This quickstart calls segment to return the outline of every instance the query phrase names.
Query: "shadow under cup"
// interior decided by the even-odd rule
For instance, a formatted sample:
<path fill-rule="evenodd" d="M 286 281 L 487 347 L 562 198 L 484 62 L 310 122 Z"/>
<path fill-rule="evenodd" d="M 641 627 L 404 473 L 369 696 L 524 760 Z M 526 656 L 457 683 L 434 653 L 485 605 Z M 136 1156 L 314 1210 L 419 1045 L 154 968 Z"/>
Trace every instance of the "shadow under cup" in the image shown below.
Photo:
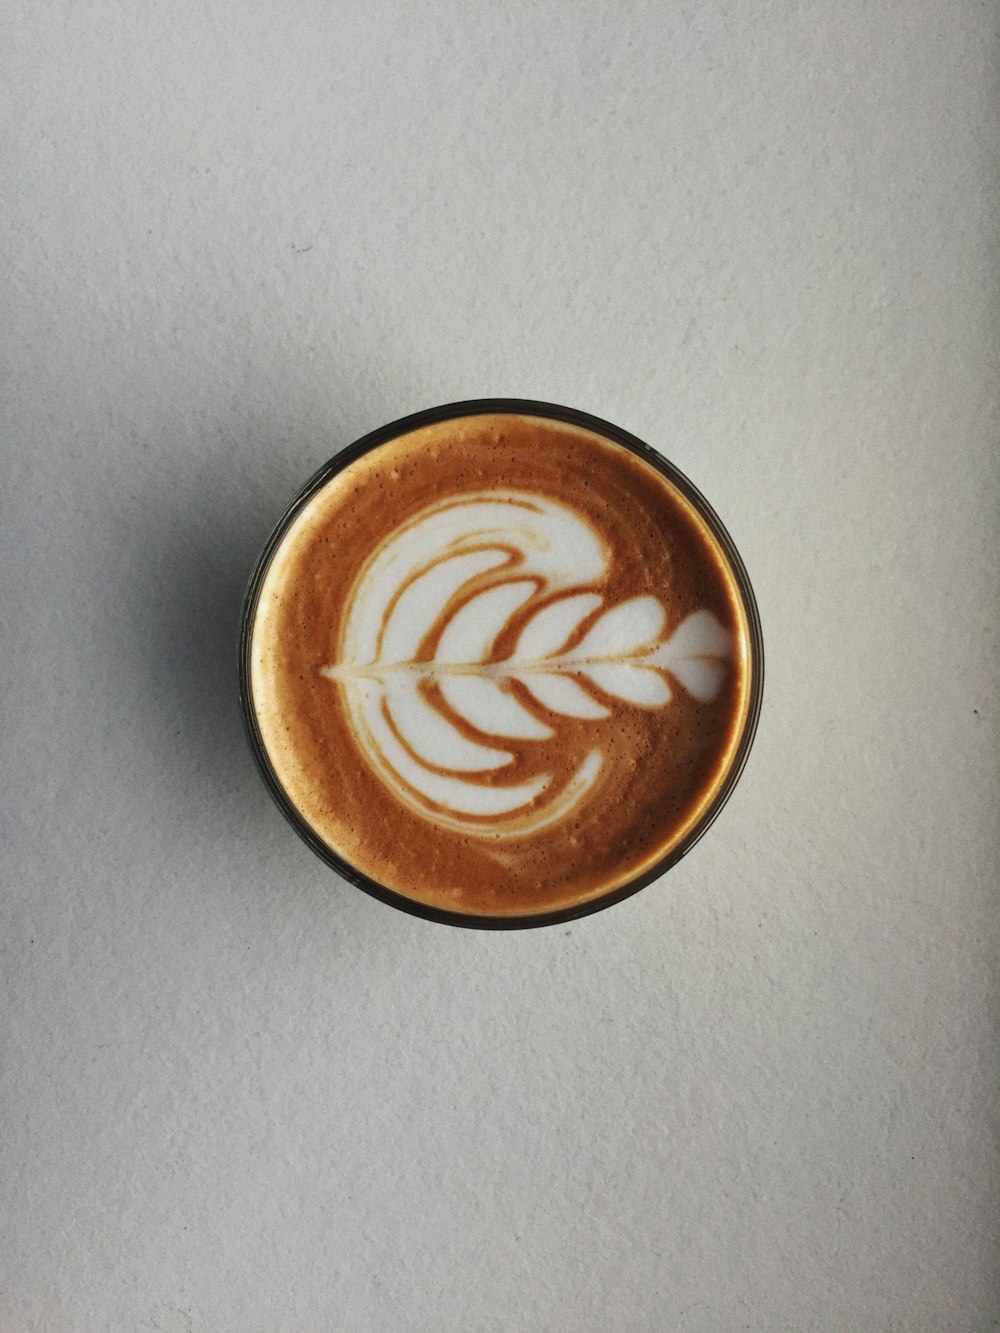
<path fill-rule="evenodd" d="M 342 451 L 312 477 L 290 503 L 264 545 L 250 579 L 242 611 L 239 648 L 239 686 L 242 711 L 252 753 L 272 797 L 297 832 L 321 859 L 356 887 L 401 910 L 442 923 L 488 929 L 515 929 L 560 923 L 600 910 L 644 888 L 677 863 L 706 832 L 730 797 L 748 757 L 759 718 L 763 685 L 763 646 L 757 605 L 742 560 L 719 518 L 694 486 L 674 467 L 651 448 L 617 426 L 580 411 L 548 403 L 515 399 L 485 399 L 451 404 L 421 412 L 378 429 Z M 744 685 L 739 713 L 723 767 L 717 773 L 695 819 L 663 854 L 626 880 L 578 900 L 559 904 L 543 903 L 538 911 L 483 912 L 429 902 L 380 882 L 354 864 L 318 832 L 286 789 L 267 743 L 254 696 L 253 646 L 264 584 L 288 532 L 305 508 L 332 480 L 370 452 L 416 431 L 459 419 L 499 416 L 540 419 L 544 423 L 578 430 L 625 449 L 664 479 L 690 508 L 709 535 L 739 610 Z M 386 837 L 393 837 L 392 820 L 385 821 Z M 385 791 L 386 807 L 391 808 L 392 794 Z M 356 765 L 365 766 L 365 759 L 359 751 Z"/>

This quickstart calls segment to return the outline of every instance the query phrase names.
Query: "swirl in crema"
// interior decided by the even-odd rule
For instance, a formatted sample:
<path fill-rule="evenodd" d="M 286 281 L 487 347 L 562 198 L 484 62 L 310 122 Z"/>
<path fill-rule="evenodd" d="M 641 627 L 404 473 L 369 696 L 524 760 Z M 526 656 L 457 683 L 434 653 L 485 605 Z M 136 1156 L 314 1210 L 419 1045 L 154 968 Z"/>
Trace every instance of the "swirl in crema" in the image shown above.
<path fill-rule="evenodd" d="M 427 507 L 392 532 L 366 562 L 347 600 L 336 662 L 321 671 L 341 688 L 353 732 L 368 762 L 403 805 L 440 826 L 477 836 L 523 837 L 555 822 L 573 810 L 597 781 L 605 757 L 596 744 L 561 782 L 545 772 L 506 785 L 492 776 L 517 758 L 502 742 L 546 743 L 556 736 L 560 719 L 598 720 L 611 715 L 605 699 L 641 709 L 662 708 L 671 699 L 670 677 L 701 702 L 715 697 L 723 679 L 731 637 L 710 612 L 698 609 L 665 637 L 667 614 L 654 595 L 635 596 L 607 609 L 596 587 L 608 576 L 612 556 L 597 532 L 574 511 L 545 497 L 524 491 L 494 490 L 454 495 Z M 514 617 L 521 628 L 498 659 L 495 646 Z"/>

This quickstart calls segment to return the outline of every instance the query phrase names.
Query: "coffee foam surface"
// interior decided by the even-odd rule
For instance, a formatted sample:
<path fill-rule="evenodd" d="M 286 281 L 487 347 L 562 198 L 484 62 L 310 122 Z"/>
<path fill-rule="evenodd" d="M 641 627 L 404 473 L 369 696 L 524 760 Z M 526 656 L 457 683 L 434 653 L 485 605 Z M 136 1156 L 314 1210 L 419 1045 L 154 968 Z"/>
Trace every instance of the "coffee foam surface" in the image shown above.
<path fill-rule="evenodd" d="M 457 910 L 501 914 L 540 911 L 585 900 L 633 877 L 678 842 L 713 795 L 730 761 L 746 704 L 746 624 L 733 581 L 718 546 L 689 502 L 650 465 L 603 437 L 536 417 L 464 417 L 406 435 L 356 460 L 315 495 L 286 532 L 263 582 L 252 644 L 252 693 L 262 737 L 280 781 L 311 826 L 349 862 L 397 892 Z"/>

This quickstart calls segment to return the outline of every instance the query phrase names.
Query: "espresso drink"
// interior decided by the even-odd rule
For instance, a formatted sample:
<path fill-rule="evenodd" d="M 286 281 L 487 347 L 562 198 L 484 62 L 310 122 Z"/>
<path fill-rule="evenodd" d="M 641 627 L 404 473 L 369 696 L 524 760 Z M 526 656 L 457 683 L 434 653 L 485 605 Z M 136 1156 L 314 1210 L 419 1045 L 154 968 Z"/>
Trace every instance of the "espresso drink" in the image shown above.
<path fill-rule="evenodd" d="M 691 838 L 731 776 L 747 732 L 755 667 L 747 599 L 722 543 L 691 498 L 652 463 L 623 444 L 563 420 L 506 412 L 453 417 L 409 431 L 362 453 L 318 486 L 278 539 L 259 587 L 249 637 L 249 697 L 259 743 L 281 793 L 315 837 L 353 869 L 416 904 L 473 917 L 526 917 L 579 907 L 643 877 Z"/>

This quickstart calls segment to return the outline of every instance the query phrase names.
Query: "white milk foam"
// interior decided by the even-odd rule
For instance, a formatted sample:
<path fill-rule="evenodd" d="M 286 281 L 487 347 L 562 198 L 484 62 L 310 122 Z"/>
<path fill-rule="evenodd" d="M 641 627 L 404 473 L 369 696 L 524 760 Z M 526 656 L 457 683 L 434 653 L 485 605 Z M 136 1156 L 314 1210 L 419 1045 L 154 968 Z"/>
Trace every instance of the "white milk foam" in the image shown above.
<path fill-rule="evenodd" d="M 429 506 L 388 535 L 366 563 L 348 599 L 336 662 L 321 672 L 340 689 L 356 740 L 371 766 L 404 805 L 439 826 L 478 836 L 523 837 L 568 815 L 594 785 L 606 760 L 598 746 L 588 752 L 573 775 L 554 790 L 549 773 L 507 785 L 475 779 L 501 770 L 516 759 L 504 741 L 544 743 L 556 737 L 560 716 L 595 720 L 610 716 L 608 697 L 630 707 L 661 708 L 671 700 L 670 676 L 699 701 L 711 700 L 720 689 L 731 647 L 729 634 L 707 609 L 691 613 L 668 637 L 665 606 L 654 596 L 637 596 L 599 612 L 605 600 L 590 588 L 607 577 L 612 555 L 596 531 L 575 512 L 540 495 L 515 490 L 489 490 L 454 496 Z M 500 661 L 487 661 L 510 618 L 536 602 L 539 608 L 523 625 L 512 651 Z M 448 713 L 424 691 L 428 681 L 438 686 Z M 531 696 L 529 707 L 508 686 L 517 680 Z M 566 652 L 567 641 L 589 620 L 583 639 Z M 472 739 L 455 724 L 460 719 L 482 739 Z"/>

